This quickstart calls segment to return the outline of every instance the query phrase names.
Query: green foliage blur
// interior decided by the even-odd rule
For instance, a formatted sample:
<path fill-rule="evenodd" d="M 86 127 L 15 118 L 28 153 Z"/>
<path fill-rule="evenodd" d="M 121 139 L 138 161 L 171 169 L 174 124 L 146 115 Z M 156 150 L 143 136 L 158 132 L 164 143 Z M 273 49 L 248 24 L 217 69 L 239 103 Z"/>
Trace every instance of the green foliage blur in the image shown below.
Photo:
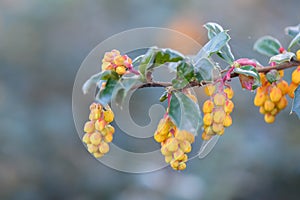
<path fill-rule="evenodd" d="M 192 0 L 188 1 L 172 0 L 161 1 L 157 0 L 149 1 L 127 0 L 122 1 L 108 0 L 93 1 L 65 0 L 40 1 L 36 0 L 0 0 L 0 165 L 0 199 L 25 200 L 56 199 L 84 200 L 95 199 L 120 199 L 124 200 L 139 199 L 184 199 L 188 200 L 201 199 L 241 200 L 266 199 L 300 199 L 300 140 L 299 121 L 295 114 L 289 115 L 291 105 L 277 117 L 275 125 L 264 124 L 263 117 L 253 105 L 254 94 L 241 89 L 237 80 L 232 81 L 235 92 L 235 110 L 232 116 L 234 125 L 227 129 L 211 154 L 203 160 L 193 159 L 187 163 L 188 167 L 184 172 L 176 172 L 168 168 L 152 173 L 135 175 L 118 172 L 103 165 L 88 154 L 80 140 L 74 126 L 71 105 L 72 88 L 76 73 L 86 55 L 100 42 L 112 35 L 131 28 L 150 26 L 169 27 L 184 32 L 203 44 L 207 41 L 205 28 L 201 26 L 208 21 L 215 21 L 230 30 L 232 50 L 236 58 L 244 57 L 255 58 L 266 65 L 268 59 L 253 51 L 253 44 L 261 36 L 269 34 L 279 39 L 284 45 L 288 45 L 289 38 L 283 32 L 284 27 L 299 24 L 300 19 L 299 10 L 300 5 L 298 0 L 288 0 L 284 2 L 277 0 L 248 0 L 244 1 L 230 0 L 225 2 L 214 0 Z M 147 123 L 147 119 L 141 107 L 134 115 L 139 124 Z M 139 97 L 143 103 L 148 97 L 139 93 Z M 289 80 L 291 70 L 287 70 L 286 76 Z M 156 94 L 157 102 L 162 91 Z M 199 99 L 204 98 L 198 93 Z"/>

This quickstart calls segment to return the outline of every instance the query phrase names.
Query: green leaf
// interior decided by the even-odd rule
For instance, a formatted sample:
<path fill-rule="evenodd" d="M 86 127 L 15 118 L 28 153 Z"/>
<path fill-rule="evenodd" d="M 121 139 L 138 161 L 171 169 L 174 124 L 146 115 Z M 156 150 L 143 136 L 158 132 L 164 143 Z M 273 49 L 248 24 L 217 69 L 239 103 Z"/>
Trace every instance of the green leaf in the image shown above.
<path fill-rule="evenodd" d="M 204 26 L 208 31 L 208 38 L 211 39 L 217 35 L 219 33 L 225 30 L 219 25 L 219 24 L 211 22 L 209 22 L 204 25 Z"/>
<path fill-rule="evenodd" d="M 104 89 L 98 91 L 98 92 L 95 98 L 96 101 L 103 105 L 107 105 L 111 100 L 111 99 L 113 92 L 114 89 L 118 81 L 112 78 L 109 78 L 106 83 L 106 85 Z"/>
<path fill-rule="evenodd" d="M 211 81 L 213 78 L 214 70 L 216 70 L 217 69 L 215 65 L 207 58 L 201 58 L 203 59 L 198 60 L 197 65 L 195 65 L 195 75 L 198 81 Z"/>
<path fill-rule="evenodd" d="M 269 71 L 266 75 L 267 80 L 271 83 L 278 81 L 281 77 L 280 76 L 279 72 L 276 70 L 273 70 Z"/>
<path fill-rule="evenodd" d="M 227 31 L 224 31 L 217 34 L 207 42 L 204 46 L 198 53 L 195 58 L 196 62 L 202 58 L 206 57 L 210 57 L 213 54 L 218 52 L 227 44 L 230 39 L 230 36 L 225 32 Z"/>
<path fill-rule="evenodd" d="M 279 49 L 281 46 L 280 42 L 275 38 L 271 36 L 264 36 L 257 40 L 254 45 L 254 50 L 262 54 L 270 57 L 276 55 L 280 53 L 279 50 Z"/>
<path fill-rule="evenodd" d="M 133 76 L 135 77 L 130 77 L 121 79 L 117 82 L 115 86 L 112 94 L 112 98 L 115 102 L 117 105 L 121 106 L 123 103 L 129 91 L 135 86 L 139 83 L 140 83 L 140 80 L 137 78 L 139 77 Z"/>
<path fill-rule="evenodd" d="M 299 32 L 300 34 L 300 23 L 299 25 L 286 27 L 285 29 L 285 33 L 290 36 L 294 38 Z"/>
<path fill-rule="evenodd" d="M 153 48 L 150 48 L 147 52 L 142 58 L 140 62 L 139 69 L 139 71 L 141 75 L 142 80 L 145 80 L 146 76 L 146 69 L 150 67 L 152 65 L 153 65 L 157 51 L 157 48 L 155 47 L 151 47 Z"/>
<path fill-rule="evenodd" d="M 98 83 L 102 80 L 103 81 L 109 80 L 107 79 L 112 78 L 116 80 L 119 79 L 119 75 L 115 72 L 110 70 L 106 70 L 104 71 L 100 71 L 102 72 L 93 75 L 85 82 L 82 88 L 84 94 L 87 94 L 89 89 L 93 86 L 91 85 L 101 85 Z"/>
<path fill-rule="evenodd" d="M 164 91 L 164 92 L 159 99 L 160 102 L 164 102 L 168 97 L 167 98 L 168 94 L 168 91 Z"/>
<path fill-rule="evenodd" d="M 294 94 L 295 95 L 294 98 L 292 108 L 291 113 L 294 112 L 296 113 L 299 119 L 300 119 L 300 86 L 298 86 L 295 91 Z"/>
<path fill-rule="evenodd" d="M 288 61 L 292 61 L 291 60 L 293 56 L 294 58 L 295 54 L 291 52 L 284 52 L 286 53 L 278 54 L 276 55 L 271 57 L 269 63 L 274 62 L 276 62 L 278 64 Z"/>
<path fill-rule="evenodd" d="M 176 78 L 172 80 L 172 85 L 174 89 L 181 89 L 185 87 L 189 84 L 189 81 L 185 80 L 187 79 L 181 78 Z"/>
<path fill-rule="evenodd" d="M 260 77 L 257 71 L 254 67 L 250 65 L 245 65 L 247 66 L 243 66 L 239 68 L 234 68 L 233 72 L 238 74 L 242 74 L 248 76 L 250 76 L 257 79 L 260 79 Z"/>
<path fill-rule="evenodd" d="M 217 55 L 226 61 L 227 63 L 232 64 L 234 61 L 235 60 L 233 54 L 232 55 L 231 49 L 228 43 L 226 43 L 223 48 L 219 51 L 218 50 Z M 211 39 L 219 33 L 224 31 L 224 30 L 220 25 L 216 23 L 213 23 L 209 22 L 211 23 L 207 23 L 203 26 L 208 30 L 208 38 Z"/>
<path fill-rule="evenodd" d="M 293 39 L 290 43 L 288 47 L 288 51 L 289 50 L 295 45 L 300 43 L 300 31 Z"/>
<path fill-rule="evenodd" d="M 191 80 L 194 76 L 194 66 L 193 68 L 192 64 L 185 62 L 180 62 L 178 66 L 177 67 L 177 75 L 178 77 L 182 77 L 186 79 L 187 81 L 191 81 Z"/>
<path fill-rule="evenodd" d="M 258 71 L 254 67 L 250 65 L 246 65 L 239 68 L 234 68 L 233 72 L 239 74 L 239 77 L 242 88 L 244 88 L 248 90 L 253 90 L 260 86 L 261 85 L 260 78 Z"/>
<path fill-rule="evenodd" d="M 180 130 L 185 130 L 190 132 L 196 135 L 198 130 L 202 125 L 202 119 L 200 110 L 198 104 L 197 104 L 191 100 L 191 99 L 181 92 L 173 92 L 170 104 L 169 115 L 173 121 Z"/>

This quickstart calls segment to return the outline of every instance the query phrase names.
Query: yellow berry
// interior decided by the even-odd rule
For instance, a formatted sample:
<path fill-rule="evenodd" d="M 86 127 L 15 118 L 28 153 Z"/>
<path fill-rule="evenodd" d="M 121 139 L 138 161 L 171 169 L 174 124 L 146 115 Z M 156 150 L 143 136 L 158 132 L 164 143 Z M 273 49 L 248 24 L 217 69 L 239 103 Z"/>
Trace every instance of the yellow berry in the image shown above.
<path fill-rule="evenodd" d="M 165 135 L 160 134 L 159 132 L 155 132 L 154 137 L 155 141 L 160 143 L 161 142 L 165 141 L 167 138 L 167 136 Z"/>
<path fill-rule="evenodd" d="M 282 93 L 280 89 L 276 87 L 273 87 L 270 92 L 270 98 L 272 102 L 277 102 L 281 99 L 282 95 Z"/>
<path fill-rule="evenodd" d="M 89 119 L 92 120 L 96 120 L 100 118 L 101 114 L 101 110 L 95 109 L 96 110 L 92 110 L 89 116 Z"/>
<path fill-rule="evenodd" d="M 227 95 L 228 100 L 229 99 L 232 99 L 234 95 L 234 91 L 232 90 L 233 89 L 228 87 L 224 89 L 224 91 Z"/>
<path fill-rule="evenodd" d="M 296 84 L 293 82 L 291 82 L 291 83 L 288 90 L 288 95 L 292 98 L 294 98 L 294 92 L 298 86 L 298 84 Z"/>
<path fill-rule="evenodd" d="M 212 126 L 209 126 L 204 129 L 204 130 L 206 134 L 206 135 L 210 136 L 215 134 L 212 128 Z"/>
<path fill-rule="evenodd" d="M 118 66 L 116 69 L 116 73 L 120 75 L 122 75 L 126 73 L 126 67 L 124 66 Z"/>
<path fill-rule="evenodd" d="M 178 142 L 176 138 L 168 138 L 166 142 L 166 146 L 168 150 L 169 151 L 173 152 L 177 150 L 178 148 Z"/>
<path fill-rule="evenodd" d="M 297 49 L 296 56 L 297 60 L 300 60 L 300 48 L 298 51 Z"/>
<path fill-rule="evenodd" d="M 90 142 L 90 138 L 91 134 L 88 133 L 84 134 L 84 135 L 82 139 L 83 142 L 87 144 L 88 144 L 92 143 Z"/>
<path fill-rule="evenodd" d="M 161 147 L 161 151 L 162 155 L 166 156 L 173 155 L 171 154 L 173 153 L 168 150 L 166 145 L 164 145 Z"/>
<path fill-rule="evenodd" d="M 93 154 L 95 158 L 100 158 L 105 154 L 103 154 L 99 152 L 96 152 Z"/>
<path fill-rule="evenodd" d="M 276 106 L 275 105 L 272 101 L 268 100 L 266 100 L 264 104 L 264 107 L 265 111 L 270 112 L 268 111 L 274 110 L 272 109 Z"/>
<path fill-rule="evenodd" d="M 225 103 L 224 107 L 224 111 L 227 113 L 231 113 L 232 112 L 234 108 L 234 104 L 231 100 L 227 100 Z"/>
<path fill-rule="evenodd" d="M 207 140 L 211 139 L 212 136 L 211 135 L 207 135 L 206 132 L 203 132 L 202 134 L 202 138 L 203 140 Z"/>
<path fill-rule="evenodd" d="M 213 111 L 214 105 L 212 101 L 210 100 L 206 100 L 203 105 L 203 112 L 206 113 L 211 113 Z"/>
<path fill-rule="evenodd" d="M 104 118 L 104 120 L 108 123 L 112 122 L 114 118 L 114 114 L 112 110 L 107 110 L 103 112 Z"/>
<path fill-rule="evenodd" d="M 107 133 L 109 134 L 105 135 L 104 140 L 105 142 L 110 143 L 113 139 L 113 135 L 111 133 Z"/>
<path fill-rule="evenodd" d="M 224 119 L 225 119 L 226 113 L 222 110 L 216 110 L 218 111 L 214 112 L 213 121 L 216 123 L 223 123 Z"/>
<path fill-rule="evenodd" d="M 98 148 L 96 145 L 91 144 L 87 144 L 88 150 L 90 153 L 94 153 L 97 152 Z"/>
<path fill-rule="evenodd" d="M 224 132 L 224 128 L 223 124 L 219 123 L 214 123 L 212 127 L 212 129 L 215 133 L 220 134 Z"/>
<path fill-rule="evenodd" d="M 109 149 L 109 145 L 105 142 L 101 142 L 100 146 L 99 144 L 99 149 L 100 153 L 104 154 L 108 153 Z"/>
<path fill-rule="evenodd" d="M 184 170 L 186 168 L 186 164 L 184 162 L 180 162 L 177 169 L 180 170 Z"/>
<path fill-rule="evenodd" d="M 293 71 L 292 76 L 292 82 L 296 84 L 300 84 L 300 66 L 299 66 Z"/>
<path fill-rule="evenodd" d="M 279 110 L 276 108 L 275 108 L 269 113 L 274 116 L 277 114 L 278 114 Z"/>
<path fill-rule="evenodd" d="M 173 159 L 170 163 L 170 164 L 173 169 L 177 170 L 178 166 L 179 166 L 179 162 L 178 161 Z"/>
<path fill-rule="evenodd" d="M 84 132 L 89 133 L 90 133 L 94 132 L 95 128 L 94 122 L 93 121 L 89 121 L 85 123 L 84 128 Z"/>
<path fill-rule="evenodd" d="M 275 116 L 271 115 L 273 114 L 268 113 L 266 115 L 265 113 L 264 119 L 266 123 L 273 123 L 275 120 Z"/>
<path fill-rule="evenodd" d="M 262 92 L 257 91 L 256 95 L 254 99 L 254 105 L 257 106 L 262 106 L 264 103 L 266 99 L 266 95 Z"/>
<path fill-rule="evenodd" d="M 266 112 L 263 106 L 261 106 L 259 110 L 259 111 L 261 114 L 265 114 Z"/>
<path fill-rule="evenodd" d="M 223 123 L 224 126 L 227 127 L 231 126 L 232 124 L 232 119 L 230 115 L 228 114 L 227 114 Z"/>
<path fill-rule="evenodd" d="M 277 86 L 281 91 L 283 95 L 287 93 L 288 91 L 288 87 L 289 87 L 287 82 L 283 80 L 281 81 L 277 84 Z"/>
<path fill-rule="evenodd" d="M 100 144 L 102 137 L 100 133 L 99 132 L 95 132 L 91 134 L 90 139 L 91 143 L 95 145 L 96 145 Z"/>
<path fill-rule="evenodd" d="M 104 131 L 103 130 L 105 127 L 106 126 L 106 122 L 103 120 L 98 120 L 95 122 L 95 126 L 96 130 L 100 131 Z"/>
<path fill-rule="evenodd" d="M 114 134 L 115 132 L 115 128 L 113 126 L 109 125 L 107 125 L 106 128 L 108 131 L 108 133 Z"/>
<path fill-rule="evenodd" d="M 217 93 L 214 97 L 214 101 L 215 105 L 219 106 L 223 106 L 225 102 L 226 98 L 223 94 Z"/>
<path fill-rule="evenodd" d="M 203 121 L 204 125 L 207 125 L 208 126 L 212 124 L 213 120 L 212 114 L 210 113 L 206 113 L 205 115 L 204 113 Z"/>
<path fill-rule="evenodd" d="M 211 84 L 209 84 L 204 87 L 204 91 L 207 96 L 211 96 L 215 91 L 216 90 L 216 86 Z"/>
<path fill-rule="evenodd" d="M 287 106 L 288 102 L 285 96 L 284 96 L 280 99 L 281 100 L 276 103 L 277 108 L 281 110 L 285 108 Z"/>
<path fill-rule="evenodd" d="M 284 76 L 284 70 L 280 70 L 278 71 L 281 78 Z"/>
<path fill-rule="evenodd" d="M 191 145 L 187 140 L 183 140 L 185 141 L 182 141 L 179 145 L 183 152 L 188 153 L 190 152 L 192 148 L 191 149 Z"/>
<path fill-rule="evenodd" d="M 194 134 L 191 133 L 187 131 L 183 130 L 185 137 L 185 138 L 188 142 L 192 144 L 193 142 L 194 144 L 195 138 Z"/>
<path fill-rule="evenodd" d="M 181 159 L 183 155 L 184 157 L 184 153 L 179 147 L 173 154 L 173 158 L 176 160 L 180 160 L 180 157 Z"/>
<path fill-rule="evenodd" d="M 173 158 L 172 155 L 167 155 L 169 156 L 165 156 L 165 161 L 166 163 L 170 163 Z"/>

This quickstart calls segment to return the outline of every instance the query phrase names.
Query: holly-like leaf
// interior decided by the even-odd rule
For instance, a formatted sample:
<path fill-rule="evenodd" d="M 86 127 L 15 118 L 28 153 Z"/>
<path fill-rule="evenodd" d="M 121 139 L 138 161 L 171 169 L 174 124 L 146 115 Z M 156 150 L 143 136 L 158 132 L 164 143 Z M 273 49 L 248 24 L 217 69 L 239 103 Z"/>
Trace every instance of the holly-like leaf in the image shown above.
<path fill-rule="evenodd" d="M 186 130 L 196 135 L 198 130 L 202 125 L 202 120 L 201 113 L 199 107 L 199 106 L 183 93 L 181 92 L 174 91 L 172 94 L 171 100 L 170 104 L 169 115 L 173 121 L 180 130 Z"/>
<path fill-rule="evenodd" d="M 295 45 L 300 43 L 300 31 L 293 39 L 290 43 L 288 47 L 288 51 L 289 50 L 294 46 L 295 46 Z"/>
<path fill-rule="evenodd" d="M 150 48 L 147 52 L 142 58 L 140 62 L 139 69 L 139 70 L 142 80 L 145 80 L 146 78 L 146 69 L 150 67 L 152 65 L 153 65 L 157 51 L 157 47 L 154 47 Z"/>
<path fill-rule="evenodd" d="M 239 74 L 239 77 L 242 88 L 244 88 L 248 90 L 253 90 L 255 89 L 261 85 L 259 73 L 257 72 L 256 68 L 250 65 L 246 65 L 239 68 L 234 68 L 233 72 Z"/>
<path fill-rule="evenodd" d="M 217 34 L 207 42 L 204 46 L 198 53 L 195 58 L 196 64 L 198 60 L 205 57 L 209 57 L 213 54 L 218 52 L 227 44 L 230 39 L 230 36 L 225 32 L 227 31 L 223 31 Z"/>
<path fill-rule="evenodd" d="M 290 36 L 294 38 L 296 35 L 300 33 L 300 23 L 299 25 L 286 27 L 285 29 L 285 33 Z"/>
<path fill-rule="evenodd" d="M 116 104 L 120 106 L 122 105 L 129 91 L 140 82 L 139 78 L 135 76 L 131 77 L 129 77 L 121 79 L 117 82 L 114 88 L 112 95 L 112 100 L 115 101 Z"/>
<path fill-rule="evenodd" d="M 294 98 L 292 108 L 291 113 L 294 112 L 296 113 L 299 119 L 300 119 L 300 86 L 298 86 L 295 91 L 294 94 Z"/>
<path fill-rule="evenodd" d="M 174 89 L 181 89 L 185 87 L 189 84 L 189 80 L 188 82 L 185 78 L 181 77 L 182 78 L 176 78 L 172 80 L 172 85 Z"/>
<path fill-rule="evenodd" d="M 155 65 L 148 68 L 149 70 L 155 67 L 156 66 L 170 62 L 177 62 L 184 59 L 184 55 L 174 50 L 170 49 L 166 48 L 168 49 L 161 49 L 157 52 L 154 63 Z"/>
<path fill-rule="evenodd" d="M 254 50 L 262 54 L 270 57 L 276 55 L 280 53 L 279 50 L 279 49 L 281 46 L 280 42 L 275 38 L 271 36 L 264 36 L 257 40 L 254 45 Z"/>
<path fill-rule="evenodd" d="M 110 78 L 115 79 L 113 80 L 117 80 L 119 79 L 119 75 L 115 72 L 110 70 L 106 70 L 104 71 L 100 71 L 102 72 L 93 75 L 85 82 L 82 88 L 84 94 L 87 94 L 89 89 L 94 85 L 100 85 L 99 82 L 101 81 L 105 81 L 109 79 Z"/>
<path fill-rule="evenodd" d="M 217 55 L 226 61 L 227 63 L 232 64 L 234 60 L 235 60 L 233 55 L 231 51 L 231 49 L 228 43 L 226 43 L 223 48 L 219 51 L 218 50 Z M 208 31 L 208 38 L 211 39 L 217 35 L 219 33 L 224 31 L 224 30 L 219 24 L 215 23 L 208 22 L 210 23 L 206 23 L 204 26 Z"/>
<path fill-rule="evenodd" d="M 216 70 L 216 66 L 207 58 L 203 58 L 199 60 L 195 66 L 195 75 L 198 81 L 211 81 L 213 78 L 214 71 Z"/>
<path fill-rule="evenodd" d="M 113 92 L 114 89 L 118 81 L 112 78 L 109 78 L 106 83 L 106 85 L 104 89 L 98 91 L 98 93 L 96 95 L 95 100 L 101 104 L 103 105 L 107 105 L 111 100 L 111 99 Z"/>
<path fill-rule="evenodd" d="M 292 61 L 291 60 L 295 55 L 294 53 L 290 52 L 284 52 L 286 53 L 278 54 L 276 55 L 271 57 L 269 63 L 274 62 L 278 64 L 288 61 Z"/>

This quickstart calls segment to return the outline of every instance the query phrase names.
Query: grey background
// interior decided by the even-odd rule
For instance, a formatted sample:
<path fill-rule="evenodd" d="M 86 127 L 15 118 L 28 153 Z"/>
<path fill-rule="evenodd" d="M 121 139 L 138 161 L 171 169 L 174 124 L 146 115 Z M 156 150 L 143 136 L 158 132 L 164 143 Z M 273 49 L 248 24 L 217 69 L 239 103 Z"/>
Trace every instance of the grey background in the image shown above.
<path fill-rule="evenodd" d="M 104 166 L 88 154 L 77 135 L 73 121 L 71 107 L 72 88 L 76 73 L 82 61 L 97 44 L 112 35 L 131 28 L 150 26 L 168 27 L 180 30 L 190 35 L 203 44 L 207 39 L 202 24 L 208 21 L 215 21 L 230 29 L 233 51 L 237 57 L 255 57 L 264 64 L 267 60 L 252 51 L 252 45 L 257 38 L 265 34 L 270 34 L 277 37 L 286 45 L 290 39 L 282 34 L 285 26 L 298 24 L 300 20 L 299 11 L 300 6 L 298 0 L 288 0 L 284 2 L 277 0 L 227 1 L 165 0 L 142 1 L 132 0 L 120 1 L 104 0 L 100 1 L 58 0 L 49 1 L 27 0 L 23 1 L 13 0 L 1 0 L 0 5 L 0 166 L 0 199 L 150 199 L 299 199 L 300 173 L 300 146 L 299 121 L 295 115 L 289 116 L 289 108 L 278 115 L 275 125 L 267 125 L 252 103 L 254 95 L 240 89 L 237 79 L 232 82 L 236 92 L 235 99 L 235 110 L 232 116 L 234 121 L 233 126 L 228 128 L 212 153 L 203 160 L 194 159 L 188 163 L 188 168 L 183 172 L 175 172 L 168 168 L 152 173 L 137 175 L 122 173 Z M 140 103 L 145 99 L 154 100 L 148 97 L 158 98 L 160 90 L 154 91 L 148 95 L 138 94 L 132 100 L 138 112 L 131 113 L 138 124 L 145 125 L 149 119 L 144 114 L 149 112 L 146 105 Z M 130 139 L 121 141 L 116 138 L 115 142 L 120 146 L 128 149 L 137 144 Z M 200 91 L 197 96 L 203 101 Z M 146 145 L 140 145 L 140 152 Z M 172 37 L 168 43 L 172 46 Z M 288 71 L 285 77 L 290 78 Z"/>

